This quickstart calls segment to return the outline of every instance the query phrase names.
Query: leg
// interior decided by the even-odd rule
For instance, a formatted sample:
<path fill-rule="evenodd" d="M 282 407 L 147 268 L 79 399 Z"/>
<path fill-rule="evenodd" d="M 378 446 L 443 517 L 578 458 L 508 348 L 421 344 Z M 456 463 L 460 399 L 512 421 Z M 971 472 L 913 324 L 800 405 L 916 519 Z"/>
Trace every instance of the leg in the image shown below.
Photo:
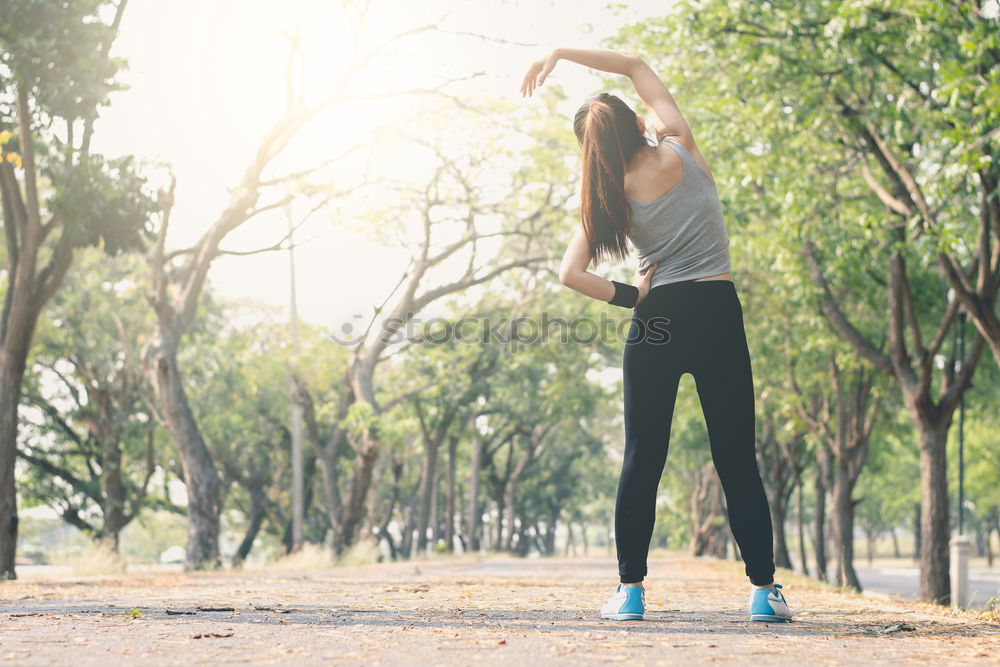
<path fill-rule="evenodd" d="M 624 458 L 617 491 L 615 515 L 615 538 L 621 583 L 640 582 L 647 574 L 647 556 L 654 525 L 656 496 L 667 454 L 671 423 L 680 374 L 671 368 L 666 355 L 671 351 L 668 345 L 640 341 L 626 344 L 623 364 L 625 440 Z"/>
<path fill-rule="evenodd" d="M 757 464 L 755 446 L 755 403 L 751 364 L 739 301 L 734 291 L 723 295 L 715 306 L 721 310 L 716 330 L 704 338 L 704 348 L 697 357 L 699 362 L 694 376 L 709 435 L 712 457 L 724 490 L 731 529 L 746 566 L 746 572 L 753 584 L 762 586 L 772 583 L 774 571 L 772 526 L 768 503 Z"/>

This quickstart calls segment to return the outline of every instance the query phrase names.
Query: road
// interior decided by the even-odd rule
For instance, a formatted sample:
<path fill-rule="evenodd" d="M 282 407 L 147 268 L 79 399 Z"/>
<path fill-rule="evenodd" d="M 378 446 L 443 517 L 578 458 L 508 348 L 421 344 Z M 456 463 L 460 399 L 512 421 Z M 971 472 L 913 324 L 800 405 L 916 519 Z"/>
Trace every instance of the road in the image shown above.
<path fill-rule="evenodd" d="M 895 595 L 909 599 L 918 599 L 919 583 L 919 570 L 915 567 L 855 567 L 863 589 Z M 985 609 L 990 598 L 1000 598 L 1000 574 L 995 570 L 989 571 L 984 568 L 973 568 L 970 572 L 970 601 L 969 608 Z"/>

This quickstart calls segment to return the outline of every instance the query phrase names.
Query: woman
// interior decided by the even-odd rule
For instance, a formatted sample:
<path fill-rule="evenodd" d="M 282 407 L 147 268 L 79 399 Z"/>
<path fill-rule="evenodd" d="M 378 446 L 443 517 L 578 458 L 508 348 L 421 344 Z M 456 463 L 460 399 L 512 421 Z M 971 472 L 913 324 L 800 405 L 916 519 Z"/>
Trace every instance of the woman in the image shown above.
<path fill-rule="evenodd" d="M 654 523 L 657 490 L 667 454 L 672 416 L 680 375 L 693 374 L 707 426 L 712 456 L 726 497 L 730 525 L 751 582 L 750 619 L 761 621 L 790 621 L 792 614 L 774 578 L 771 516 L 755 457 L 754 399 L 751 368 L 741 305 L 730 272 L 729 245 L 714 177 L 673 97 L 646 62 L 631 53 L 602 49 L 559 48 L 530 66 L 520 90 L 529 97 L 561 59 L 631 78 L 637 93 L 655 117 L 656 144 L 647 141 L 645 121 L 618 97 L 604 93 L 588 99 L 574 117 L 574 130 L 582 150 L 581 224 L 572 239 L 560 265 L 560 282 L 572 289 L 614 305 L 635 308 L 623 355 L 625 448 L 616 501 L 615 529 L 619 582 L 611 599 L 601 610 L 601 617 L 616 620 L 644 618 L 646 561 Z M 632 284 L 608 280 L 588 271 L 591 261 L 627 257 L 629 240 L 636 248 L 640 267 Z"/>

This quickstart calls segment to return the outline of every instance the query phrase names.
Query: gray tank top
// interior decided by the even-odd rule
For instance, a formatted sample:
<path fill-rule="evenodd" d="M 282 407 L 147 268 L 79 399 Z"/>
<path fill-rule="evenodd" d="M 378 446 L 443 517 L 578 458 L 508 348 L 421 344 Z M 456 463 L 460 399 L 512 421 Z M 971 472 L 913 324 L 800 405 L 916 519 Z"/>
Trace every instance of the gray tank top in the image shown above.
<path fill-rule="evenodd" d="M 731 271 L 728 239 L 721 204 L 714 181 L 686 148 L 673 138 L 665 137 L 662 142 L 677 152 L 683 163 L 682 179 L 671 189 L 652 202 L 642 203 L 629 198 L 632 214 L 632 229 L 628 235 L 636 249 L 640 269 L 659 263 L 649 283 L 651 289 L 659 285 L 705 277 Z"/>

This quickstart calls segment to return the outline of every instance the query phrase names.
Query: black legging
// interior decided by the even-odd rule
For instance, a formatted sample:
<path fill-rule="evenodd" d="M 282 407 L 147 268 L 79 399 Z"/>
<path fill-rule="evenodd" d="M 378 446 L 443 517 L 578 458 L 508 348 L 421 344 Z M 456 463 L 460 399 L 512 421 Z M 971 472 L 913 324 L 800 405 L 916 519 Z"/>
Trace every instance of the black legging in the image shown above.
<path fill-rule="evenodd" d="M 730 525 L 752 583 L 765 586 L 773 581 L 774 568 L 771 518 L 755 455 L 755 403 L 750 358 L 745 334 L 742 307 L 732 280 L 689 281 L 655 286 L 634 312 L 623 356 L 625 441 L 624 461 L 617 491 L 615 533 L 621 583 L 638 582 L 646 576 L 648 550 L 654 525 L 656 494 L 667 454 L 673 412 L 680 376 L 687 371 L 694 377 L 708 431 L 712 457 L 725 494 Z"/>

